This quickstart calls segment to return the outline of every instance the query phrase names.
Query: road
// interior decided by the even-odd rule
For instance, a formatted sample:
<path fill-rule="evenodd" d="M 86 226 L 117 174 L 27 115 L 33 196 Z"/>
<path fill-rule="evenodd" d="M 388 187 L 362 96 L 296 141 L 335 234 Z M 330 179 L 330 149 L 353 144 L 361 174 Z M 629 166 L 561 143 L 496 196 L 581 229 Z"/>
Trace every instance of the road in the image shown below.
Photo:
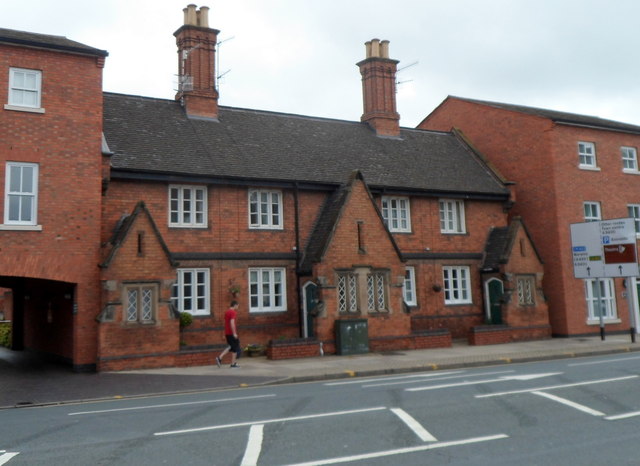
<path fill-rule="evenodd" d="M 640 465 L 640 355 L 624 354 L 620 355 L 446 371 L 251 388 L 204 393 L 140 398 L 0 411 L 0 465 L 156 465 L 161 464 L 200 465 L 387 464 L 432 465 Z"/>

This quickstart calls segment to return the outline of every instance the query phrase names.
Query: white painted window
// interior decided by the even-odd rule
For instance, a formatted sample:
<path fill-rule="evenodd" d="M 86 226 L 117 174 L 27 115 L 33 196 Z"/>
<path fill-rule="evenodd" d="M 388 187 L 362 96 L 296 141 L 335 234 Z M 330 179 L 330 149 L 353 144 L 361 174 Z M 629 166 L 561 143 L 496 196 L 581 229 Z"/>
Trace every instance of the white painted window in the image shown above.
<path fill-rule="evenodd" d="M 589 279 L 585 280 L 585 291 L 588 308 L 588 320 L 599 320 L 601 312 L 604 319 L 616 319 L 616 305 L 613 279 L 609 278 L 602 278 L 597 281 L 594 279 Z M 599 283 L 600 297 L 600 304 L 597 303 L 597 290 L 596 283 Z"/>
<path fill-rule="evenodd" d="M 595 144 L 591 142 L 578 142 L 578 147 L 579 163 L 580 167 L 587 168 L 596 168 L 596 157 Z"/>
<path fill-rule="evenodd" d="M 444 298 L 445 304 L 466 304 L 472 302 L 471 296 L 470 279 L 470 270 L 468 266 L 444 266 L 443 270 Z"/>
<path fill-rule="evenodd" d="M 207 226 L 207 188 L 202 186 L 174 185 L 169 185 L 169 225 L 172 227 L 181 227 L 202 228 Z"/>
<path fill-rule="evenodd" d="M 7 162 L 6 166 L 5 189 L 4 223 L 8 225 L 37 225 L 38 186 L 38 164 L 29 163 Z"/>
<path fill-rule="evenodd" d="M 405 197 L 399 197 L 383 196 L 381 201 L 382 209 L 382 215 L 387 226 L 391 232 L 411 232 L 410 207 L 409 198 Z"/>
<path fill-rule="evenodd" d="M 125 320 L 129 323 L 152 323 L 155 319 L 155 305 L 157 292 L 154 285 L 125 285 L 125 292 L 126 297 L 125 302 Z"/>
<path fill-rule="evenodd" d="M 640 205 L 636 204 L 631 204 L 627 206 L 628 210 L 628 217 L 634 219 L 635 231 L 637 235 L 640 235 Z"/>
<path fill-rule="evenodd" d="M 250 228 L 261 229 L 283 229 L 283 218 L 282 195 L 281 191 L 259 190 L 249 190 L 249 224 Z"/>
<path fill-rule="evenodd" d="M 373 272 L 368 274 L 367 275 L 367 306 L 369 312 L 377 312 L 386 311 L 388 308 L 387 304 L 386 281 L 386 274 L 382 272 Z"/>
<path fill-rule="evenodd" d="M 638 170 L 637 152 L 636 148 L 632 147 L 621 147 L 621 153 L 623 165 L 623 170 L 626 171 L 637 172 Z"/>
<path fill-rule="evenodd" d="M 342 272 L 338 274 L 338 309 L 340 313 L 355 313 L 359 312 L 358 299 L 358 282 L 357 275 L 353 272 Z"/>
<path fill-rule="evenodd" d="M 414 267 L 406 267 L 405 272 L 405 277 L 403 285 L 403 296 L 404 302 L 408 305 L 413 306 L 417 305 L 416 287 L 415 278 L 415 271 Z"/>
<path fill-rule="evenodd" d="M 584 214 L 584 218 L 585 222 L 598 221 L 602 219 L 601 215 L 600 202 L 584 202 L 583 205 Z"/>
<path fill-rule="evenodd" d="M 286 270 L 283 268 L 249 268 L 250 312 L 266 312 L 285 311 L 287 308 L 286 295 Z"/>
<path fill-rule="evenodd" d="M 25 107 L 37 109 L 41 107 L 41 71 L 17 68 L 10 68 L 10 75 L 8 104 L 17 107 Z"/>
<path fill-rule="evenodd" d="M 460 200 L 441 199 L 439 202 L 440 224 L 441 233 L 453 234 L 466 232 L 465 219 L 465 213 L 464 202 Z"/>
<path fill-rule="evenodd" d="M 173 287 L 172 294 L 172 301 L 177 309 L 181 312 L 187 312 L 193 315 L 210 315 L 210 273 L 209 269 L 203 268 L 185 268 L 183 269 L 178 269 L 178 274 L 177 281 Z"/>

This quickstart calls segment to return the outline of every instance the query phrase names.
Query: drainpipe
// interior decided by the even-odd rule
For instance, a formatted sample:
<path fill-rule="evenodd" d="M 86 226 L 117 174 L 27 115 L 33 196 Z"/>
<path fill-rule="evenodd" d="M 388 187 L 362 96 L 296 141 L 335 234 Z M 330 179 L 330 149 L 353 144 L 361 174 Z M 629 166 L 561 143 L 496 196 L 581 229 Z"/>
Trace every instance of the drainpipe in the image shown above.
<path fill-rule="evenodd" d="M 298 296 L 299 320 L 299 334 L 302 338 L 304 335 L 303 308 L 300 272 L 300 256 L 301 258 L 300 248 L 299 213 L 299 190 L 298 183 L 294 182 L 294 193 L 295 229 L 295 240 L 296 262 L 296 288 Z"/>

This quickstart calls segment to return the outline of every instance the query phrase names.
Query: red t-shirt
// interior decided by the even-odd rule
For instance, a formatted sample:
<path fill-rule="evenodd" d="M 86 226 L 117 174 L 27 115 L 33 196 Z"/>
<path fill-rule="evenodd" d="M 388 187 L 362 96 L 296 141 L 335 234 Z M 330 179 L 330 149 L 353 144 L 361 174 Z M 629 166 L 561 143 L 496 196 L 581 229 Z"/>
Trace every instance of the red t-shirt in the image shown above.
<path fill-rule="evenodd" d="M 233 335 L 234 333 L 232 328 L 231 327 L 231 320 L 235 320 L 237 317 L 237 313 L 235 309 L 231 308 L 229 308 L 225 313 L 224 317 L 225 323 L 225 335 Z"/>

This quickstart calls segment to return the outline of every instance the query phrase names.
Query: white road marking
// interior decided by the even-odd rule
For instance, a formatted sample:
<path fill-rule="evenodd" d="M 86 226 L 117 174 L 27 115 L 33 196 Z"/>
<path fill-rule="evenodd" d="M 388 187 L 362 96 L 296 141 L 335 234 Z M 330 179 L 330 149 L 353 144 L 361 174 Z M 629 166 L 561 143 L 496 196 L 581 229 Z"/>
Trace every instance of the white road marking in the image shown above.
<path fill-rule="evenodd" d="M 391 377 L 377 378 L 367 379 L 362 378 L 358 380 L 354 380 L 333 382 L 324 383 L 323 385 L 328 386 L 335 386 L 353 384 L 358 384 L 370 382 L 374 382 L 388 380 L 398 380 L 422 378 L 433 377 L 437 377 L 443 375 L 456 374 L 464 371 L 448 371 L 446 372 L 435 372 L 423 374 L 401 376 Z"/>
<path fill-rule="evenodd" d="M 615 362 L 625 362 L 630 360 L 639 359 L 640 359 L 640 356 L 634 356 L 632 357 L 618 358 L 598 361 L 594 361 L 577 363 L 571 363 L 567 365 L 570 366 L 576 366 L 593 365 L 610 363 Z"/>
<path fill-rule="evenodd" d="M 639 377 L 637 374 L 632 376 L 628 376 L 615 378 L 594 380 L 569 384 L 541 387 L 503 392 L 492 393 L 488 394 L 479 395 L 475 395 L 475 398 L 483 398 L 515 394 L 526 393 L 537 391 L 546 391 L 554 389 L 567 388 L 571 387 L 580 386 L 603 383 L 613 382 L 631 379 Z"/>
<path fill-rule="evenodd" d="M 265 424 L 281 422 L 302 420 L 319 418 L 352 414 L 363 413 L 375 411 L 386 410 L 386 407 L 376 407 L 372 408 L 368 408 L 351 410 L 309 415 L 275 419 L 246 422 L 231 424 L 210 426 L 172 431 L 160 432 L 154 433 L 155 436 L 160 436 L 207 431 L 247 426 L 251 426 L 257 424 Z"/>
<path fill-rule="evenodd" d="M 537 378 L 546 377 L 563 373 L 543 373 L 545 374 L 540 374 L 518 375 L 501 377 L 496 379 L 487 379 L 476 381 L 471 381 L 449 384 L 444 384 L 422 387 L 418 387 L 405 389 L 405 391 L 409 391 L 413 392 L 418 391 L 432 390 L 445 388 L 449 388 L 472 385 L 487 383 L 492 383 L 509 381 L 514 380 L 531 380 Z"/>
<path fill-rule="evenodd" d="M 187 402 L 157 405 L 143 406 L 139 406 L 124 408 L 117 408 L 104 410 L 100 410 L 68 413 L 69 416 L 80 415 L 109 413 L 114 412 L 162 408 L 193 405 L 226 402 L 265 398 L 277 396 L 274 394 L 269 394 L 265 395 L 260 395 L 244 397 L 240 397 L 221 399 Z"/>
<path fill-rule="evenodd" d="M 293 464 L 288 466 L 316 466 L 351 462 L 379 458 L 389 456 L 418 452 L 454 446 L 476 443 L 508 438 L 509 436 L 505 434 L 497 434 L 497 435 L 478 437 L 455 441 L 433 443 L 431 444 L 377 452 L 350 456 Z"/>
<path fill-rule="evenodd" d="M 437 440 L 434 436 L 429 433 L 418 421 L 402 409 L 398 408 L 392 408 L 391 411 L 395 414 L 424 442 L 436 442 Z"/>
<path fill-rule="evenodd" d="M 440 377 L 436 379 L 437 381 L 444 380 L 460 378 L 465 377 L 479 377 L 483 376 L 516 372 L 513 370 L 509 370 L 507 371 L 503 371 L 487 372 L 479 374 L 466 374 L 454 375 L 446 377 Z M 415 383 L 423 383 L 426 381 L 424 379 L 414 380 L 405 380 L 397 382 L 380 383 L 370 384 L 366 384 L 362 385 L 362 388 L 369 388 L 383 386 L 397 385 Z"/>
<path fill-rule="evenodd" d="M 554 395 L 539 391 L 534 391 L 533 394 L 547 398 L 586 413 L 595 416 L 604 416 L 604 413 L 601 412 L 588 407 Z"/>
<path fill-rule="evenodd" d="M 241 462 L 241 466 L 256 466 L 261 452 L 263 437 L 263 431 L 264 425 L 260 424 L 252 425 L 249 434 L 247 446 L 243 458 Z"/>
<path fill-rule="evenodd" d="M 640 411 L 634 411 L 636 412 L 623 413 L 623 414 L 608 416 L 603 419 L 610 420 L 617 420 L 640 416 Z"/>
<path fill-rule="evenodd" d="M 5 464 L 10 460 L 16 456 L 19 455 L 19 452 L 6 452 L 5 450 L 1 450 L 3 451 L 0 451 L 0 466 Z"/>

